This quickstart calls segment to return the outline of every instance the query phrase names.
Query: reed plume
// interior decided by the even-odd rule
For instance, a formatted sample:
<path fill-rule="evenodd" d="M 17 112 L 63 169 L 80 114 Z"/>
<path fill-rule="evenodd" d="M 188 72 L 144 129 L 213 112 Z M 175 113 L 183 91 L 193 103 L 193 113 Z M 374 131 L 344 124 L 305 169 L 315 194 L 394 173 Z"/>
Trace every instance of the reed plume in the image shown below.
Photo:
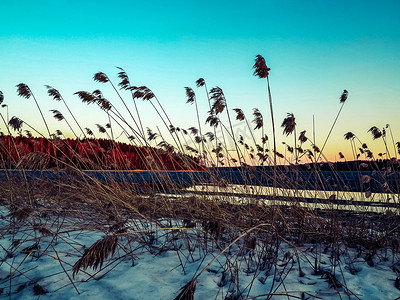
<path fill-rule="evenodd" d="M 64 115 L 63 117 L 62 113 L 57 110 L 49 110 L 53 113 L 53 117 L 59 121 L 65 120 L 64 119 Z"/>
<path fill-rule="evenodd" d="M 294 133 L 294 140 L 295 146 L 294 148 L 295 152 L 295 162 L 297 165 L 298 161 L 297 142 L 296 130 L 296 126 L 295 117 L 293 113 L 287 113 L 287 116 L 283 121 L 281 125 L 282 128 L 283 126 L 283 134 L 287 134 L 285 135 L 288 136 L 293 133 Z"/>
<path fill-rule="evenodd" d="M 368 131 L 369 133 L 370 131 L 373 137 L 373 140 L 378 139 L 382 137 L 382 133 L 380 129 L 378 127 L 375 126 L 371 127 Z"/>
<path fill-rule="evenodd" d="M 33 136 L 31 132 L 32 131 L 26 130 L 25 131 L 26 135 L 28 138 L 32 138 Z"/>
<path fill-rule="evenodd" d="M 193 104 L 195 101 L 195 94 L 193 90 L 189 87 L 185 87 L 186 95 L 188 99 L 187 99 L 186 103 Z"/>
<path fill-rule="evenodd" d="M 83 103 L 90 104 L 96 103 L 96 97 L 92 94 L 86 91 L 79 91 L 74 93 L 74 94 L 78 95 L 78 96 L 81 100 Z"/>
<path fill-rule="evenodd" d="M 106 129 L 101 125 L 100 124 L 96 124 L 97 127 L 100 133 L 106 133 Z"/>
<path fill-rule="evenodd" d="M 283 134 L 287 134 L 285 135 L 287 136 L 294 132 L 295 130 L 296 123 L 295 122 L 295 118 L 293 113 L 288 113 L 286 118 L 285 118 L 280 126 L 284 128 L 283 133 Z"/>
<path fill-rule="evenodd" d="M 245 120 L 245 116 L 242 110 L 238 108 L 234 108 L 236 109 L 232 109 L 237 113 L 236 118 L 236 120 L 242 121 Z"/>
<path fill-rule="evenodd" d="M 217 87 L 210 89 L 210 100 L 214 100 L 211 109 L 215 114 L 216 115 L 223 112 L 226 106 L 226 100 L 223 92 L 221 88 Z"/>
<path fill-rule="evenodd" d="M 18 96 L 25 97 L 23 98 L 29 99 L 32 95 L 31 91 L 27 85 L 22 83 L 21 83 L 17 85 L 17 90 Z"/>
<path fill-rule="evenodd" d="M 15 116 L 14 116 L 9 120 L 8 125 L 15 131 L 19 131 L 20 133 L 23 123 L 23 121 L 17 117 Z"/>
<path fill-rule="evenodd" d="M 95 97 L 95 101 L 100 108 L 108 113 L 113 107 L 110 101 L 109 101 L 103 97 L 103 93 L 99 90 L 98 89 L 94 91 L 93 91 L 92 95 Z"/>
<path fill-rule="evenodd" d="M 344 136 L 345 141 L 346 140 L 350 140 L 354 139 L 355 135 L 351 132 L 347 132 Z"/>
<path fill-rule="evenodd" d="M 373 153 L 368 149 L 364 152 L 366 152 L 366 157 L 372 159 L 373 157 Z"/>
<path fill-rule="evenodd" d="M 347 100 L 348 96 L 348 91 L 346 90 L 344 90 L 340 97 L 340 103 L 343 103 Z"/>
<path fill-rule="evenodd" d="M 205 84 L 205 80 L 203 78 L 199 78 L 196 82 L 196 86 L 199 87 L 203 87 Z"/>
<path fill-rule="evenodd" d="M 77 136 L 69 123 L 64 117 L 62 113 L 60 111 L 56 110 L 49 110 L 53 113 L 53 117 L 59 121 L 65 120 L 65 121 L 70 129 L 74 135 L 76 138 Z"/>
<path fill-rule="evenodd" d="M 196 287 L 196 279 L 198 278 L 194 278 L 181 288 L 181 292 L 179 293 L 177 297 L 174 298 L 174 300 L 193 300 Z"/>
<path fill-rule="evenodd" d="M 109 235 L 97 241 L 87 249 L 83 255 L 74 265 L 72 269 L 73 271 L 73 278 L 78 273 L 80 269 L 86 269 L 91 267 L 95 270 L 102 267 L 104 261 L 109 255 L 113 256 L 115 252 L 118 245 L 118 237 L 113 235 Z"/>
<path fill-rule="evenodd" d="M 208 132 L 204 135 L 208 137 L 210 142 L 214 140 L 215 139 L 215 135 L 211 132 Z"/>
<path fill-rule="evenodd" d="M 373 126 L 367 131 L 372 133 L 373 140 L 377 139 L 382 138 L 384 144 L 386 149 L 386 157 L 390 156 L 389 149 L 388 151 L 387 144 L 385 139 L 386 135 L 386 132 L 384 128 L 383 128 L 382 132 L 378 127 L 374 126 Z"/>
<path fill-rule="evenodd" d="M 167 152 L 172 153 L 175 151 L 175 147 L 164 140 L 159 143 L 156 145 L 162 148 L 167 151 Z"/>
<path fill-rule="evenodd" d="M 270 68 L 269 69 L 266 65 L 265 59 L 260 55 L 256 55 L 255 63 L 253 67 L 255 69 L 254 71 L 254 75 L 260 78 L 267 78 L 269 74 Z"/>
<path fill-rule="evenodd" d="M 53 99 L 57 101 L 61 101 L 62 99 L 61 95 L 58 90 L 55 89 L 48 85 L 45 85 L 45 86 L 48 90 L 48 95 L 52 97 L 53 97 Z"/>
<path fill-rule="evenodd" d="M 209 125 L 215 128 L 218 126 L 220 122 L 218 117 L 215 114 L 211 114 L 207 117 L 206 122 L 207 123 L 209 123 Z"/>
<path fill-rule="evenodd" d="M 347 140 L 349 140 L 351 146 L 354 159 L 356 159 L 356 147 L 354 143 L 355 136 L 352 132 L 348 132 L 344 135 L 344 139 Z"/>
<path fill-rule="evenodd" d="M 109 78 L 108 77 L 105 73 L 101 72 L 99 72 L 94 75 L 93 79 L 98 82 L 105 83 L 109 82 Z"/>
<path fill-rule="evenodd" d="M 89 128 L 85 128 L 87 134 L 93 136 L 94 136 L 94 135 L 93 131 Z"/>
<path fill-rule="evenodd" d="M 263 128 L 263 117 L 260 111 L 256 108 L 253 109 L 253 114 L 254 118 L 252 122 L 256 124 L 255 130 L 258 129 Z"/>
<path fill-rule="evenodd" d="M 305 134 L 306 134 L 306 131 L 304 130 L 300 132 L 299 139 L 298 139 L 300 142 L 302 144 L 308 140 L 308 139 Z"/>
<path fill-rule="evenodd" d="M 111 102 L 105 99 L 102 99 L 100 103 L 100 108 L 107 112 L 111 110 L 113 106 L 112 106 Z"/>
<path fill-rule="evenodd" d="M 193 127 L 189 127 L 188 129 L 192 135 L 197 135 L 199 131 L 198 130 L 198 129 L 192 126 Z"/>
<path fill-rule="evenodd" d="M 155 140 L 158 136 L 158 134 L 153 132 L 150 128 L 147 128 L 148 140 L 150 141 Z"/>

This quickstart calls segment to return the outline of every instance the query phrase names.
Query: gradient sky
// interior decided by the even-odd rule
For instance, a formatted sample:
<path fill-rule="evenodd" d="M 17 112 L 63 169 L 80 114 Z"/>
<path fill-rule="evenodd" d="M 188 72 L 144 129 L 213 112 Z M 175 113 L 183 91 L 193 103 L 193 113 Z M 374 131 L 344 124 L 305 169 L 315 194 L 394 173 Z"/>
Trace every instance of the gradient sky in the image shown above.
<path fill-rule="evenodd" d="M 384 151 L 382 140 L 374 140 L 367 131 L 372 126 L 383 127 L 390 123 L 395 142 L 400 140 L 400 57 L 400 1 L 312 1 L 151 1 L 4 1 L 0 2 L 2 16 L 0 26 L 0 89 L 4 94 L 10 117 L 15 115 L 45 132 L 33 100 L 17 97 L 15 84 L 23 82 L 31 88 L 42 108 L 52 131 L 60 129 L 67 135 L 68 130 L 65 124 L 53 120 L 50 109 L 58 109 L 68 118 L 65 108 L 46 94 L 45 84 L 53 86 L 61 92 L 83 127 L 89 127 L 96 133 L 96 123 L 105 124 L 108 118 L 96 107 L 82 104 L 74 93 L 80 90 L 92 91 L 99 88 L 112 103 L 123 110 L 118 98 L 108 85 L 94 82 L 92 78 L 95 72 L 102 71 L 118 84 L 116 66 L 124 67 L 134 85 L 145 85 L 152 89 L 164 106 L 174 125 L 185 128 L 197 125 L 194 107 L 187 105 L 184 86 L 191 86 L 196 92 L 202 118 L 206 119 L 208 106 L 204 90 L 195 87 L 195 81 L 202 76 L 210 87 L 220 86 L 224 91 L 230 109 L 240 107 L 251 120 L 252 108 L 259 108 L 264 115 L 266 133 L 272 137 L 265 81 L 254 77 L 252 68 L 255 55 L 263 54 L 270 69 L 270 79 L 279 144 L 283 140 L 293 145 L 293 137 L 283 137 L 280 125 L 288 112 L 295 113 L 298 131 L 305 130 L 311 139 L 313 132 L 312 120 L 314 115 L 317 146 L 322 146 L 340 106 L 339 97 L 344 89 L 349 90 L 349 96 L 326 148 L 325 155 L 334 160 L 340 150 L 351 160 L 350 144 L 342 138 L 346 132 L 352 131 L 376 153 Z M 162 126 L 148 103 L 139 102 L 139 108 L 146 127 Z M 389 150 L 393 156 L 394 149 L 390 139 Z M 132 106 L 129 95 L 123 94 Z M 243 124 L 235 123 L 239 131 Z M 4 107 L 0 113 L 7 114 Z"/>

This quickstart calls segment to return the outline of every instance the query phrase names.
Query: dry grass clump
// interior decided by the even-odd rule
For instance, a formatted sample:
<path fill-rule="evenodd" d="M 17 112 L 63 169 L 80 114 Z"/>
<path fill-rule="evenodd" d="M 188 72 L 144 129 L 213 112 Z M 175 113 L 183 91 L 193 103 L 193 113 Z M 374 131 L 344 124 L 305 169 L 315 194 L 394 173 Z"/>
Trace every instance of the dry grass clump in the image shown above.
<path fill-rule="evenodd" d="M 10 212 L 10 216 L 20 221 L 26 220 L 29 216 L 31 216 L 34 211 L 31 207 L 24 207 L 16 208 L 16 207 Z"/>
<path fill-rule="evenodd" d="M 343 280 L 340 269 L 327 268 L 322 259 L 328 255 L 338 262 L 331 266 L 339 265 L 342 257 L 351 256 L 348 249 L 357 249 L 358 256 L 371 266 L 381 259 L 392 260 L 394 264 L 399 262 L 400 244 L 396 229 L 400 221 L 398 215 L 387 215 L 345 212 L 340 213 L 333 209 L 317 210 L 300 206 L 293 198 L 290 206 L 266 205 L 262 201 L 252 203 L 247 199 L 241 203 L 227 196 L 186 195 L 175 191 L 174 196 L 156 193 L 137 193 L 126 187 L 110 186 L 94 182 L 90 185 L 72 181 L 67 183 L 47 183 L 47 193 L 37 184 L 28 184 L 29 190 L 13 185 L 12 189 L 3 189 L 0 194 L 11 207 L 30 207 L 29 211 L 13 211 L 14 227 L 19 229 L 22 224 L 31 224 L 32 232 L 36 232 L 36 237 L 30 240 L 28 246 L 35 246 L 25 254 L 56 255 L 51 252 L 62 235 L 61 231 L 95 229 L 105 235 L 87 248 L 74 253 L 76 260 L 69 268 L 63 267 L 72 285 L 78 272 L 81 276 L 95 276 L 88 272 L 89 267 L 98 276 L 112 270 L 113 262 L 130 259 L 135 266 L 136 250 L 145 249 L 156 256 L 169 251 L 181 258 L 181 268 L 184 273 L 187 265 L 195 261 L 194 256 L 204 258 L 210 253 L 222 257 L 204 269 L 222 275 L 215 288 L 227 297 L 244 298 L 250 293 L 251 288 L 243 289 L 240 284 L 239 265 L 252 280 L 272 284 L 266 288 L 271 296 L 276 294 L 289 273 L 296 271 L 300 277 L 310 268 L 314 270 L 312 275 L 327 281 L 327 286 L 341 293 L 351 293 Z M 193 299 L 200 273 L 177 292 L 176 299 Z M 289 244 L 291 250 L 282 253 L 283 244 Z M 48 247 L 44 242 L 46 238 L 54 239 Z M 14 250 L 9 251 L 10 255 L 18 249 L 19 241 Z M 70 224 L 65 228 L 64 223 Z"/>
<path fill-rule="evenodd" d="M 181 291 L 179 294 L 174 300 L 193 300 L 196 287 L 196 281 L 197 280 L 193 279 L 187 283 L 184 287 L 182 287 Z"/>
<path fill-rule="evenodd" d="M 50 168 L 51 167 L 50 162 L 51 160 L 49 155 L 45 153 L 41 152 L 31 152 L 21 157 L 21 158 L 18 162 L 15 168 L 18 169 L 40 170 L 45 170 Z"/>

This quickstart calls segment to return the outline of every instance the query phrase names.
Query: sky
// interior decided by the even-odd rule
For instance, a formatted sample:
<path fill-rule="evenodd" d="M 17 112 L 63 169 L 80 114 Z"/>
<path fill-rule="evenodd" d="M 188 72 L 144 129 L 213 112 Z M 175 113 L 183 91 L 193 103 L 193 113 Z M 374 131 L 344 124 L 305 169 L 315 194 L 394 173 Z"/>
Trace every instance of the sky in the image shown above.
<path fill-rule="evenodd" d="M 389 124 L 395 142 L 400 140 L 400 123 L 397 118 L 400 107 L 400 38 L 399 1 L 281 1 L 275 0 L 251 1 L 9 1 L 1 0 L 0 5 L 2 15 L 0 27 L 0 87 L 10 117 L 15 115 L 44 133 L 45 129 L 34 102 L 17 96 L 16 85 L 23 82 L 30 87 L 43 111 L 52 132 L 59 128 L 67 136 L 71 134 L 66 124 L 53 119 L 50 109 L 58 109 L 71 121 L 65 107 L 48 96 L 44 85 L 51 85 L 59 90 L 82 126 L 91 128 L 98 137 L 105 137 L 96 131 L 96 124 L 105 125 L 108 121 L 106 114 L 96 107 L 83 104 L 74 93 L 81 90 L 90 91 L 101 89 L 107 99 L 121 111 L 125 111 L 120 100 L 109 84 L 94 82 L 93 75 L 100 71 L 106 73 L 113 83 L 118 84 L 117 67 L 125 68 L 133 85 L 146 85 L 155 93 L 174 125 L 183 128 L 197 126 L 195 106 L 186 103 L 185 86 L 192 87 L 196 93 L 204 132 L 212 130 L 204 124 L 209 109 L 205 89 L 196 87 L 195 82 L 200 77 L 204 78 L 209 89 L 217 86 L 223 89 L 232 117 L 232 108 L 241 108 L 251 123 L 253 108 L 258 108 L 263 113 L 266 134 L 272 138 L 271 120 L 265 80 L 254 77 L 252 68 L 255 56 L 261 53 L 271 71 L 269 76 L 277 133 L 278 151 L 285 152 L 281 141 L 293 145 L 294 136 L 284 137 L 280 126 L 287 113 L 295 114 L 298 132 L 305 130 L 311 139 L 315 136 L 317 146 L 322 146 L 340 108 L 339 98 L 344 89 L 349 90 L 349 95 L 325 148 L 325 155 L 332 160 L 338 159 L 338 151 L 343 152 L 348 160 L 352 158 L 350 142 L 343 139 L 345 132 L 352 131 L 376 153 L 386 152 L 382 140 L 374 140 L 368 131 L 373 125 L 382 128 Z M 161 122 L 149 103 L 140 100 L 137 104 L 144 126 L 156 131 L 158 126 L 163 134 L 167 136 Z M 234 128 L 240 134 L 250 137 L 245 125 L 235 121 Z M 121 94 L 134 112 L 131 96 L 122 90 Z M 390 154 L 394 156 L 393 144 L 388 130 L 388 147 Z M 6 116 L 6 108 L 0 108 L 1 115 Z M 225 112 L 221 120 L 228 125 Z M 262 133 L 258 130 L 254 134 L 259 138 Z M 2 122 L 0 130 L 6 129 Z"/>

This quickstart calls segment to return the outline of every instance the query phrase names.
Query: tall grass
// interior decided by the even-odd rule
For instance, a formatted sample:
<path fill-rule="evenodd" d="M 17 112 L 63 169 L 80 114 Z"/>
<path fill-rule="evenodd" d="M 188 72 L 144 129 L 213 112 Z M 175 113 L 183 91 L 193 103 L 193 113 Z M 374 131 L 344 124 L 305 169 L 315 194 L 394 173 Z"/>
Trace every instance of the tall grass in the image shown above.
<path fill-rule="evenodd" d="M 78 280 L 99 280 L 123 261 L 131 261 L 134 268 L 136 259 L 145 251 L 157 255 L 168 252 L 179 258 L 182 273 L 189 276 L 186 284 L 173 295 L 176 299 L 192 299 L 200 287 L 197 283 L 207 271 L 216 272 L 220 279 L 215 285 L 215 296 L 227 299 L 272 298 L 279 295 L 302 298 L 319 296 L 307 287 L 302 291 L 286 290 L 285 280 L 290 272 L 296 272 L 298 278 L 314 276 L 327 282 L 327 291 L 354 299 L 360 297 L 345 284 L 344 266 L 357 275 L 354 261 L 361 258 L 370 267 L 381 260 L 391 260 L 394 267 L 400 265 L 399 193 L 389 181 L 400 168 L 397 159 L 383 161 L 375 159 L 370 148 L 349 131 L 344 138 L 350 141 L 354 161 L 343 165 L 319 161 L 349 93 L 345 90 L 340 99 L 341 107 L 321 149 L 308 138 L 305 131 L 298 132 L 294 114 L 290 113 L 282 120 L 283 135 L 293 134 L 293 147 L 286 143 L 287 153 L 283 155 L 277 151 L 275 124 L 269 80 L 269 70 L 262 56 L 258 55 L 254 67 L 256 76 L 266 79 L 272 124 L 273 158 L 269 158 L 268 138 L 264 131 L 264 120 L 261 110 L 253 109 L 255 129 L 253 129 L 241 108 L 234 108 L 237 121 L 244 121 L 251 134 L 250 141 L 236 135 L 224 93 L 217 87 L 206 92 L 210 110 L 207 116 L 202 116 L 197 106 L 198 99 L 191 88 L 185 88 L 189 103 L 195 103 L 197 124 L 187 129 L 171 124 L 171 118 L 150 89 L 143 86 L 132 86 L 124 69 L 118 68 L 119 87 L 134 99 L 146 100 L 167 129 L 171 138 L 166 139 L 158 127 L 145 129 L 136 102 L 131 106 L 106 74 L 99 72 L 93 78 L 100 83 L 110 83 L 133 121 L 133 127 L 99 89 L 93 92 L 78 91 L 75 95 L 84 103 L 96 105 L 105 112 L 109 121 L 108 126 L 94 124 L 100 133 L 116 139 L 91 139 L 94 134 L 88 127 L 85 132 L 58 91 L 47 85 L 48 95 L 64 103 L 75 123 L 67 123 L 76 139 L 68 140 L 52 135 L 39 107 L 49 138 L 16 116 L 9 120 L 0 115 L 7 133 L 0 138 L 1 167 L 7 171 L 0 192 L 0 204 L 7 212 L 7 224 L 0 228 L 1 236 L 11 239 L 11 246 L 2 246 L 2 262 L 7 262 L 12 270 L 6 280 L 0 279 L 1 288 L 11 297 L 29 286 L 24 260 L 45 256 L 53 258 L 67 282 L 79 293 Z M 341 170 L 337 166 L 359 172 L 361 192 L 351 190 L 341 178 Z M 77 245 L 66 235 L 83 232 L 103 232 L 101 237 L 90 245 Z M 141 174 L 152 179 L 148 184 L 135 184 L 127 177 L 117 178 L 121 170 L 141 169 Z M 244 185 L 230 184 L 235 179 L 234 170 L 224 176 L 219 173 L 223 164 L 238 166 Z M 53 175 L 47 178 L 33 178 L 19 174 L 32 170 L 51 170 Z M 203 172 L 186 172 L 195 186 L 177 184 L 178 170 Z M 33 289 L 37 296 L 47 292 L 46 281 L 39 276 Z M 127 144 L 118 142 L 111 128 L 121 130 L 127 138 Z M 314 176 L 305 183 L 297 173 L 313 171 Z M 265 285 L 265 294 L 254 294 L 252 288 L 257 284 Z M 19 266 L 10 259 L 22 252 L 26 256 Z M 24 97 L 33 96 L 25 84 L 17 92 Z M 198 272 L 187 275 L 187 265 L 198 263 Z M 378 127 L 370 130 L 374 138 L 382 138 L 382 131 Z M 229 152 L 228 137 L 235 147 L 237 161 Z M 56 120 L 67 121 L 60 111 L 51 110 Z M 378 209 L 368 205 L 369 201 L 377 203 L 380 196 L 384 197 Z M 96 169 L 102 172 L 102 178 L 94 176 L 87 169 Z M 384 194 L 373 194 L 373 184 L 380 186 Z M 327 169 L 342 189 L 324 175 Z M 220 115 L 226 109 L 228 125 L 221 120 Z M 263 180 L 269 187 L 254 185 L 255 180 Z M 75 124 L 84 136 L 79 139 L 74 131 Z M 195 83 L 199 87 L 205 86 L 205 81 L 201 78 Z M 278 159 L 282 162 L 294 162 L 295 168 L 285 163 L 279 166 Z M 60 243 L 66 246 L 68 253 L 59 250 Z M 25 127 L 29 128 L 29 136 L 22 135 Z M 48 274 L 46 278 L 56 278 L 60 274 Z M 262 131 L 260 138 L 252 130 Z M 246 285 L 242 284 L 242 276 L 246 276 Z M 0 92 L 0 105 L 5 96 Z M 216 130 L 217 125 L 221 130 L 221 137 Z M 361 144 L 357 149 L 355 139 Z"/>

